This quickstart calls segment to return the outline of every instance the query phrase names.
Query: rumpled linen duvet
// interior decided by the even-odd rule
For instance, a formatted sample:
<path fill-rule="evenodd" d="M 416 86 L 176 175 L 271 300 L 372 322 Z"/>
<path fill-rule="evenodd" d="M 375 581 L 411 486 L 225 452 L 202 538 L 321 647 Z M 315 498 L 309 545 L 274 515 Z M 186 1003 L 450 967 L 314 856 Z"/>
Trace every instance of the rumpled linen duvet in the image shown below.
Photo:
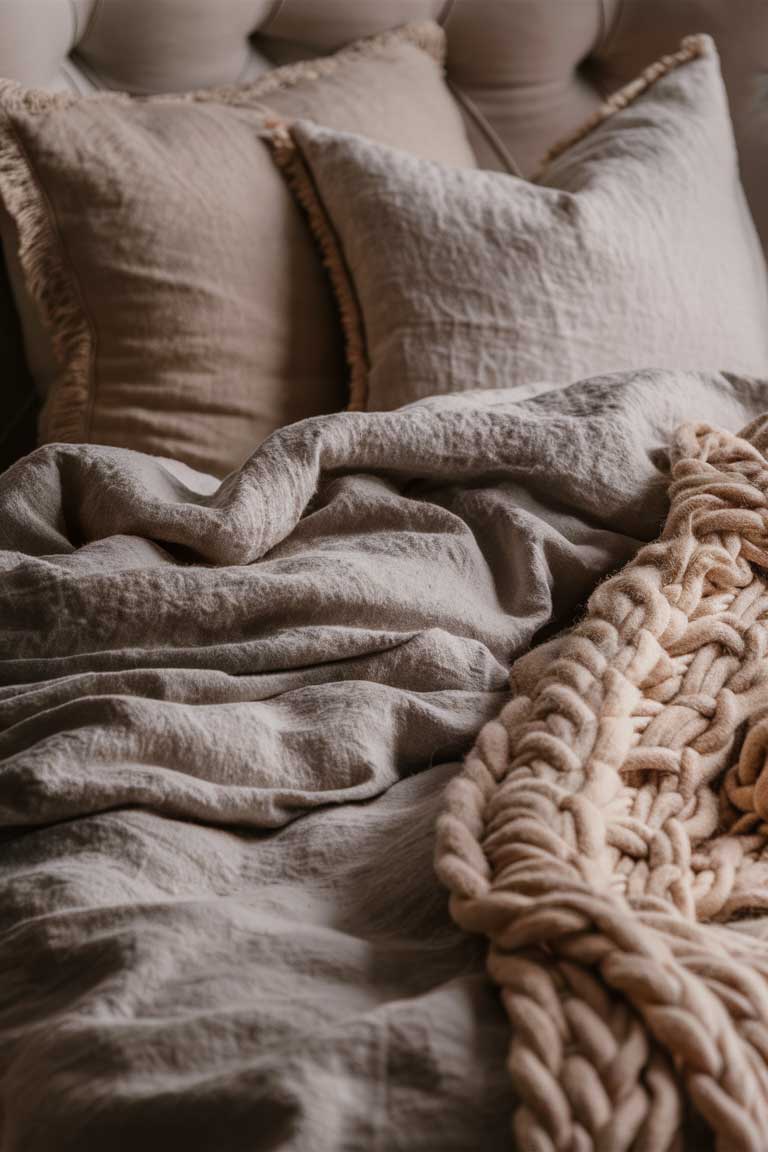
<path fill-rule="evenodd" d="M 456 929 L 432 866 L 433 828 L 444 790 L 481 725 L 505 703 L 509 665 L 527 647 L 573 619 L 597 582 L 657 534 L 665 513 L 666 446 L 676 425 L 693 417 L 736 430 L 766 407 L 766 385 L 720 375 L 648 372 L 601 378 L 533 396 L 517 390 L 434 398 L 390 414 L 344 414 L 306 421 L 277 433 L 222 485 L 173 463 L 117 449 L 61 445 L 42 448 L 0 477 L 0 1148 L 5 1152 L 295 1149 L 310 1152 L 508 1149 L 511 1100 L 505 1061 L 509 1025 L 485 974 L 482 945 Z"/>

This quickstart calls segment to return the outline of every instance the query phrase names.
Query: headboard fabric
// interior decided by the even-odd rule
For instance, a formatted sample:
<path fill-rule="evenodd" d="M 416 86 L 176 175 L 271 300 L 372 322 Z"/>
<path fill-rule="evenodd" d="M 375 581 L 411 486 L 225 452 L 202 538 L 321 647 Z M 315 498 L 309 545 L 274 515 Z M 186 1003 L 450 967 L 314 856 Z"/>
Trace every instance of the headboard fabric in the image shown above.
<path fill-rule="evenodd" d="M 651 60 L 673 49 L 688 32 L 708 32 L 715 38 L 721 57 L 736 127 L 744 183 L 764 242 L 768 242 L 768 0 L 0 0 L 0 74 L 33 86 L 87 90 L 105 88 L 147 94 L 245 82 L 274 65 L 333 51 L 349 41 L 413 20 L 434 19 L 447 30 L 449 79 L 464 109 L 471 141 L 482 167 L 503 167 L 505 154 L 527 175 L 550 145 L 584 120 L 610 91 L 632 79 Z"/>

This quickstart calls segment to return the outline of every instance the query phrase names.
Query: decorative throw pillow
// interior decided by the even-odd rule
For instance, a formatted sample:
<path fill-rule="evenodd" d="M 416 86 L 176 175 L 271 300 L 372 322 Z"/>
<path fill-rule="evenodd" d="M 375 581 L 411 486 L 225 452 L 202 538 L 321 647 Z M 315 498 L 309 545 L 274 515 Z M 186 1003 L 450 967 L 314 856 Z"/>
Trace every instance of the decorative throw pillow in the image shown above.
<path fill-rule="evenodd" d="M 443 32 L 427 22 L 361 42 L 330 57 L 277 69 L 248 87 L 142 99 L 112 93 L 86 97 L 30 91 L 8 81 L 0 85 L 0 195 L 16 228 L 16 241 L 5 236 L 34 371 L 40 383 L 51 374 L 40 430 L 44 439 L 106 443 L 179 458 L 195 467 L 221 474 L 238 465 L 277 425 L 346 405 L 343 353 L 330 294 L 305 220 L 286 189 L 262 136 L 269 117 L 309 117 L 451 165 L 474 164 L 462 121 L 442 78 Z"/>
<path fill-rule="evenodd" d="M 517 385 L 538 380 L 566 384 L 590 374 L 645 367 L 729 369 L 750 374 L 768 374 L 768 298 L 763 258 L 740 184 L 733 134 L 716 51 L 709 37 L 688 37 L 679 52 L 663 59 L 614 97 L 577 137 L 554 151 L 535 183 L 500 173 L 452 170 L 355 136 L 300 122 L 275 137 L 276 154 L 307 210 L 323 247 L 341 305 L 351 367 L 353 406 L 386 410 L 434 393 Z"/>

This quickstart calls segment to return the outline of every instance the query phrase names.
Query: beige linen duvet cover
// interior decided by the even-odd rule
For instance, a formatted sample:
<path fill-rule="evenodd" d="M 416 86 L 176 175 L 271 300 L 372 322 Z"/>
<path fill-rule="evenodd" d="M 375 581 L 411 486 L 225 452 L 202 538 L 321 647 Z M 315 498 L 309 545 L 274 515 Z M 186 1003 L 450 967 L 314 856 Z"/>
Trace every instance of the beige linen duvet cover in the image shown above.
<path fill-rule="evenodd" d="M 571 619 L 601 576 L 622 564 L 657 533 L 665 512 L 665 447 L 675 426 L 692 414 L 739 429 L 764 406 L 765 385 L 718 375 L 645 372 L 599 379 L 520 401 L 513 390 L 435 398 L 393 413 L 352 413 L 314 419 L 278 432 L 220 487 L 189 470 L 121 449 L 61 445 L 42 448 L 0 477 L 0 1066 L 3 1152 L 89 1152 L 94 1149 L 339 1150 L 491 1150 L 508 1148 L 512 1102 L 505 1062 L 509 1026 L 486 977 L 482 948 L 454 927 L 430 860 L 443 791 L 481 725 L 505 703 L 510 662 L 545 632 Z"/>

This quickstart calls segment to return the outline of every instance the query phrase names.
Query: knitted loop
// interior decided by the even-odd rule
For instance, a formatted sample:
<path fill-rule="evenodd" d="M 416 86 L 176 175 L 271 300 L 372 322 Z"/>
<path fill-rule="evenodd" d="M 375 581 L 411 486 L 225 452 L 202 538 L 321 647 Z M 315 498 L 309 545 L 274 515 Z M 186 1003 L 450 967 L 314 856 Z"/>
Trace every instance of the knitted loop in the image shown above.
<path fill-rule="evenodd" d="M 437 869 L 452 894 L 451 910 L 459 925 L 490 938 L 489 973 L 499 985 L 512 1029 L 509 1070 L 517 1101 L 513 1129 L 520 1148 L 564 1152 L 674 1149 L 702 1122 L 715 1132 L 718 1148 L 763 1152 L 768 1134 L 768 957 L 756 937 L 727 925 L 733 918 L 768 906 L 768 573 L 768 465 L 754 444 L 714 428 L 691 425 L 679 430 L 674 446 L 669 515 L 661 539 L 641 550 L 631 565 L 595 590 L 583 621 L 552 648 L 546 661 L 527 656 L 512 672 L 513 701 L 481 733 L 462 773 L 451 783 L 437 832 Z"/>

